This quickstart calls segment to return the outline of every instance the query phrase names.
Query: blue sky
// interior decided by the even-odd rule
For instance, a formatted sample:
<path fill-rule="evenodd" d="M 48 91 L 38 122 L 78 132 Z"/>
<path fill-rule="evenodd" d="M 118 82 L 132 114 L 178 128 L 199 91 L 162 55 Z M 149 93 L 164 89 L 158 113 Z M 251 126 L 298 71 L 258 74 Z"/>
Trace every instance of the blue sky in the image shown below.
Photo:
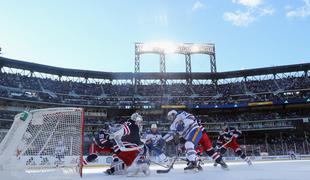
<path fill-rule="evenodd" d="M 0 0 L 0 47 L 2 47 L 2 56 L 12 58 L 61 67 L 106 71 L 123 72 L 134 72 L 134 42 L 168 41 L 202 43 L 215 43 L 218 71 L 224 71 L 309 62 L 310 62 L 310 0 L 158 0 L 154 1 L 148 0 L 57 0 L 50 1 L 45 0 L 29 0 L 25 1 L 13 0 Z M 141 72 L 159 72 L 159 57 L 155 55 L 142 55 L 141 60 Z M 167 55 L 167 71 L 174 72 L 185 72 L 184 57 L 180 55 Z M 210 72 L 209 57 L 202 55 L 193 55 L 192 60 L 193 71 L 200 72 Z"/>

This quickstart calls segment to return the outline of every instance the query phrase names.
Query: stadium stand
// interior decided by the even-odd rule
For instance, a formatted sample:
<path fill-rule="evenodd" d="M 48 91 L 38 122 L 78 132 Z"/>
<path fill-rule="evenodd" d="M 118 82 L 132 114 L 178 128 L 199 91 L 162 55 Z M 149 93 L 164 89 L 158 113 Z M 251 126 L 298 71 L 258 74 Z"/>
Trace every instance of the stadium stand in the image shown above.
<path fill-rule="evenodd" d="M 166 133 L 169 124 L 166 120 L 165 113 L 172 108 L 193 112 L 201 121 L 213 139 L 215 139 L 222 123 L 227 122 L 240 129 L 244 132 L 242 143 L 248 154 L 259 154 L 265 152 L 271 155 L 286 154 L 293 149 L 296 153 L 310 154 L 309 140 L 310 96 L 310 80 L 309 75 L 310 63 L 236 71 L 224 72 L 214 74 L 206 73 L 191 73 L 189 82 L 187 73 L 167 73 L 164 77 L 157 73 L 114 73 L 66 69 L 14 60 L 0 57 L 0 140 L 11 126 L 14 115 L 26 109 L 66 106 L 72 106 L 83 107 L 86 111 L 85 146 L 90 143 L 92 134 L 109 123 L 119 123 L 127 119 L 134 110 L 140 110 L 144 117 L 144 126 L 147 130 L 152 123 L 157 123 L 161 132 Z M 136 78 L 140 79 L 140 83 L 135 83 Z M 162 84 L 163 78 L 166 84 Z"/>

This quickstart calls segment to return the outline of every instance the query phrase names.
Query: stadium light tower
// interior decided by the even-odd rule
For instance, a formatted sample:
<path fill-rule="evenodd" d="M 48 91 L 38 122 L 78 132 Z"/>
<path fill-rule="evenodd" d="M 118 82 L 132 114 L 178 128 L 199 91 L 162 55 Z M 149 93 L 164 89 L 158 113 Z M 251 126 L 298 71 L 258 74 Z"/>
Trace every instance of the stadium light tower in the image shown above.
<path fill-rule="evenodd" d="M 186 71 L 186 73 L 191 73 L 191 55 L 194 54 L 205 54 L 210 56 L 210 63 L 211 73 L 216 73 L 216 66 L 215 49 L 215 45 L 210 43 L 199 44 L 195 43 L 184 43 L 162 42 L 156 42 L 144 43 L 136 42 L 135 45 L 135 73 L 139 73 L 140 71 L 140 56 L 143 54 L 159 54 L 160 60 L 160 70 L 161 74 L 166 72 L 165 57 L 166 54 L 181 54 L 185 55 Z M 191 83 L 191 79 L 188 79 L 188 83 Z M 139 82 L 139 80 L 135 80 L 135 84 Z M 164 80 L 161 81 L 164 83 Z"/>

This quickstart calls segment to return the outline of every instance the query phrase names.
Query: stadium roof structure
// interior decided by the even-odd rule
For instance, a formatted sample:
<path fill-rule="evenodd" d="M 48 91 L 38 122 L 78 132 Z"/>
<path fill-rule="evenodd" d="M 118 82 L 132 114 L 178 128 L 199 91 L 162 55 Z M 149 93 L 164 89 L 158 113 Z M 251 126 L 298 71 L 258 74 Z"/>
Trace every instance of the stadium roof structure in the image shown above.
<path fill-rule="evenodd" d="M 27 70 L 31 72 L 36 72 L 57 75 L 61 77 L 66 76 L 88 78 L 106 79 L 117 80 L 126 80 L 135 78 L 142 79 L 188 79 L 188 78 L 200 80 L 204 80 L 208 79 L 213 80 L 243 77 L 264 75 L 269 74 L 274 74 L 294 72 L 301 71 L 308 72 L 310 69 L 310 63 L 305 63 L 279 66 L 260 68 L 241 70 L 221 72 L 212 73 L 206 72 L 207 73 L 199 72 L 194 72 L 188 73 L 184 72 L 170 73 L 157 73 L 149 72 L 151 73 L 143 72 L 136 73 L 130 72 L 111 72 L 97 71 L 76 69 L 64 68 L 46 65 L 34 63 L 11 59 L 10 58 L 0 57 L 0 68 L 4 67 L 20 69 Z"/>

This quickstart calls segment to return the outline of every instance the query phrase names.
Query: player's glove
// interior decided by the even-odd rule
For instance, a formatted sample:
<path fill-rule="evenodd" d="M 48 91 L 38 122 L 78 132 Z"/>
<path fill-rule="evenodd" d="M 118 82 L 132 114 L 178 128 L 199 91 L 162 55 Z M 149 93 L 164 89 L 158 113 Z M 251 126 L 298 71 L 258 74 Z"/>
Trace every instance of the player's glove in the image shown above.
<path fill-rule="evenodd" d="M 166 141 L 162 138 L 158 140 L 157 145 L 158 146 L 162 147 L 163 145 L 164 147 L 165 142 Z"/>
<path fill-rule="evenodd" d="M 176 126 L 176 130 L 179 132 L 183 131 L 184 129 L 184 125 L 183 121 L 179 121 Z"/>
<path fill-rule="evenodd" d="M 220 150 L 221 146 L 221 145 L 216 145 L 214 149 L 216 149 L 214 150 L 218 152 Z"/>

